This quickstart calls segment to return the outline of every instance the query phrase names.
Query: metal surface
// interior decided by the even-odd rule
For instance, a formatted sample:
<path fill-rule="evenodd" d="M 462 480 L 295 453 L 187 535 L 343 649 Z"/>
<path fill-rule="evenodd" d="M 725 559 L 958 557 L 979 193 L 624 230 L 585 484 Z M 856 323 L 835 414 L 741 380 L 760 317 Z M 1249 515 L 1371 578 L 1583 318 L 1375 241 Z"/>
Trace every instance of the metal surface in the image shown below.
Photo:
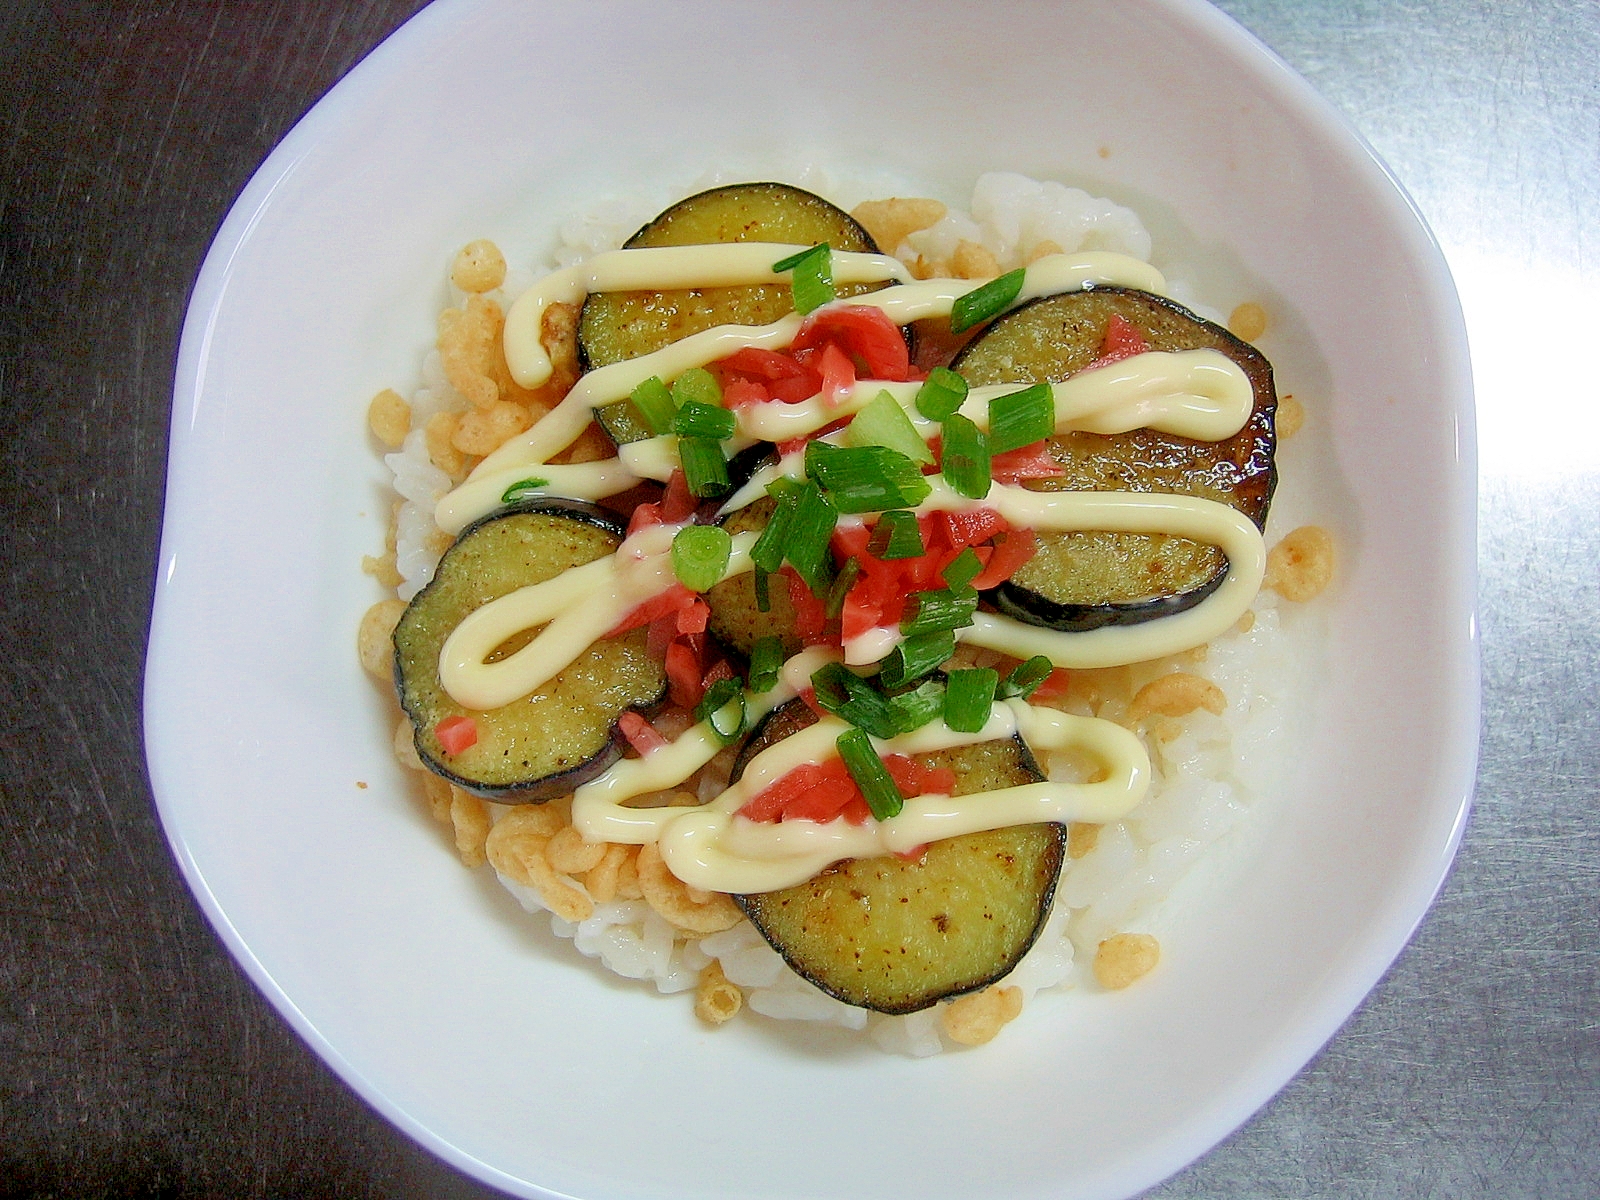
<path fill-rule="evenodd" d="M 170 860 L 150 803 L 139 736 L 139 689 L 160 518 L 171 373 L 184 302 L 206 246 L 238 188 L 304 109 L 417 5 L 407 0 L 338 3 L 32 3 L 0 12 L 0 298 L 0 487 L 5 583 L 0 662 L 0 1193 L 487 1196 L 376 1118 L 299 1042 L 244 980 L 206 926 Z M 1600 940 L 1600 389 L 1586 369 L 1600 297 L 1600 7 L 1591 1 L 1225 0 L 1221 6 L 1273 47 L 1350 117 L 1405 183 L 1442 242 L 1461 289 L 1474 350 L 1481 426 L 1484 743 L 1476 810 L 1453 875 L 1410 947 L 1340 1034 L 1266 1109 L 1214 1152 L 1151 1193 L 1160 1197 L 1590 1197 L 1600 1194 Z"/>

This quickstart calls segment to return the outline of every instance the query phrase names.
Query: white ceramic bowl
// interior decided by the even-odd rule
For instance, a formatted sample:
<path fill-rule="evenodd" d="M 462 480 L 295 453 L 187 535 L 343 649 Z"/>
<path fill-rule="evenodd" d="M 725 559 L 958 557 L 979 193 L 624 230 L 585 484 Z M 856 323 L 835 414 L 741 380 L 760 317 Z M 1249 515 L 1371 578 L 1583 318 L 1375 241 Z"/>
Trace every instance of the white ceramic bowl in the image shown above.
<path fill-rule="evenodd" d="M 1337 1028 L 1397 954 L 1446 872 L 1465 816 L 1477 737 L 1472 414 L 1463 327 L 1443 259 L 1405 197 L 1362 143 L 1305 84 L 1222 15 L 1191 0 L 970 5 L 451 1 L 422 12 L 327 96 L 262 166 L 219 232 L 192 299 L 177 375 L 166 521 L 145 703 L 149 761 L 161 813 L 185 875 L 235 956 L 303 1037 L 385 1116 L 461 1169 L 520 1194 L 584 1197 L 1111 1197 L 1145 1188 L 1204 1152 L 1269 1099 Z M 1312 413 L 1277 528 L 1312 515 L 1336 531 L 1342 551 L 1314 737 L 1250 868 L 1217 885 L 1180 920 L 1161 971 L 1125 994 L 1046 999 L 990 1047 L 921 1061 L 808 1046 L 806 1035 L 746 1021 L 709 1033 L 678 1003 L 605 976 L 519 911 L 484 872 L 463 872 L 401 788 L 382 703 L 354 660 L 353 630 L 377 591 L 357 565 L 381 543 L 385 479 L 362 424 L 373 391 L 413 383 L 453 250 L 473 236 L 495 237 L 514 259 L 548 251 L 559 220 L 617 189 L 671 199 L 709 169 L 776 170 L 808 160 L 868 188 L 912 180 L 961 201 L 980 171 L 1005 168 L 1079 184 L 1137 207 L 1156 235 L 1157 257 L 1223 310 L 1238 298 L 1265 300 L 1277 322 L 1265 347 Z"/>

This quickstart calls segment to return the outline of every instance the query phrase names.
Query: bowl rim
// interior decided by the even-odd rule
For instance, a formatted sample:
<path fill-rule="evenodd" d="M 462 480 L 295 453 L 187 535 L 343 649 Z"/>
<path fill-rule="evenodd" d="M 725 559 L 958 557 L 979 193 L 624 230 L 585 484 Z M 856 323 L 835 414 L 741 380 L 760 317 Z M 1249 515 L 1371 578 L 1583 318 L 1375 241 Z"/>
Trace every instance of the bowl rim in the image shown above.
<path fill-rule="evenodd" d="M 1278 1042 L 1270 1074 L 1239 1079 L 1207 1116 L 1159 1142 L 1143 1170 L 1102 1194 L 1110 1197 L 1153 1186 L 1213 1149 L 1253 1116 L 1299 1072 L 1346 1022 L 1398 958 L 1444 884 L 1470 815 L 1479 739 L 1481 676 L 1477 615 L 1475 479 L 1476 445 L 1471 374 L 1464 319 L 1445 256 L 1415 201 L 1360 132 L 1292 68 L 1237 21 L 1202 0 L 1145 0 L 1148 4 L 1238 48 L 1278 97 L 1316 125 L 1327 143 L 1347 151 L 1347 167 L 1370 175 L 1369 190 L 1383 198 L 1415 241 L 1441 339 L 1442 394 L 1456 396 L 1457 493 L 1446 505 L 1459 530 L 1443 592 L 1462 628 L 1462 677 L 1448 698 L 1444 725 L 1456 734 L 1458 744 L 1440 758 L 1452 768 L 1439 790 L 1457 798 L 1449 835 L 1429 868 L 1388 897 L 1383 920 L 1366 928 L 1360 966 L 1316 998 L 1312 1015 L 1297 1024 L 1298 1036 Z M 332 108 L 376 81 L 393 75 L 441 29 L 484 5 L 475 0 L 435 0 L 381 42 L 305 113 L 259 167 L 234 201 L 203 261 L 190 296 L 176 365 L 169 475 L 179 471 L 205 386 L 206 366 L 231 267 L 298 164 L 322 138 Z M 146 750 L 152 788 L 169 845 L 192 892 L 235 960 L 295 1031 L 364 1100 L 404 1133 L 456 1168 L 490 1185 L 524 1195 L 558 1195 L 484 1161 L 432 1130 L 345 1056 L 278 983 L 225 911 L 188 843 L 169 818 L 162 797 L 170 779 L 148 713 L 161 707 L 166 680 L 160 661 L 176 634 L 162 613 L 174 551 L 164 524 L 147 660 L 145 692 Z"/>

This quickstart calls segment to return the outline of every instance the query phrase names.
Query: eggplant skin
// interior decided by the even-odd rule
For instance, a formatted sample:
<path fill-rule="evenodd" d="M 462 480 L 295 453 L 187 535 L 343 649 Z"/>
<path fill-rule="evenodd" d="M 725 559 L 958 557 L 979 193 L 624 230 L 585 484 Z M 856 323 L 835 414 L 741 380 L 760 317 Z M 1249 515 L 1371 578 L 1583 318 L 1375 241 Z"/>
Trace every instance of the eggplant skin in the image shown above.
<path fill-rule="evenodd" d="M 1211 444 L 1143 428 L 1114 436 L 1075 432 L 1050 439 L 1051 454 L 1066 474 L 1028 485 L 1036 490 L 1118 490 L 1196 495 L 1230 504 L 1263 528 L 1276 484 L 1274 417 L 1277 400 L 1271 365 L 1255 348 L 1168 299 L 1133 289 L 1099 287 L 1034 300 L 993 322 L 951 364 L 972 384 L 1056 382 L 1088 366 L 1097 355 L 1113 313 L 1136 326 L 1153 350 L 1216 349 L 1238 364 L 1250 382 L 1254 407 L 1244 427 L 1230 439 Z M 1039 532 L 1039 553 L 988 596 L 1000 611 L 1030 624 L 1071 631 L 1159 619 L 1196 605 L 1219 586 L 1226 572 L 1226 560 L 1218 548 L 1170 536 L 1078 531 L 1067 533 Z"/>
<path fill-rule="evenodd" d="M 854 1006 L 889 1014 L 913 1013 L 952 997 L 983 989 L 1007 975 L 1032 945 L 1047 919 L 1065 855 L 1066 827 L 1041 823 L 970 834 L 935 842 L 914 862 L 894 856 L 847 860 L 792 888 L 734 897 L 754 926 L 797 973 L 827 994 Z M 956 773 L 958 795 L 1039 781 L 1045 777 L 1020 737 L 917 756 L 928 767 L 948 767 Z M 801 701 L 775 708 L 752 733 L 735 763 L 735 781 L 759 750 L 813 723 L 816 718 Z"/>
<path fill-rule="evenodd" d="M 529 696 L 489 711 L 466 710 L 450 698 L 439 682 L 438 661 L 444 641 L 466 615 L 493 599 L 612 553 L 621 542 L 626 528 L 614 514 L 580 501 L 538 497 L 491 513 L 465 528 L 440 563 L 433 579 L 411 602 L 394 630 L 396 678 L 401 705 L 412 722 L 417 753 L 426 767 L 464 790 L 503 803 L 537 803 L 561 796 L 596 777 L 621 757 L 625 743 L 615 722 L 625 709 L 653 709 L 666 697 L 665 666 L 649 657 L 645 628 L 595 642 L 556 677 Z M 478 727 L 478 743 L 454 756 L 446 752 L 433 732 L 441 720 L 454 715 L 472 716 Z"/>

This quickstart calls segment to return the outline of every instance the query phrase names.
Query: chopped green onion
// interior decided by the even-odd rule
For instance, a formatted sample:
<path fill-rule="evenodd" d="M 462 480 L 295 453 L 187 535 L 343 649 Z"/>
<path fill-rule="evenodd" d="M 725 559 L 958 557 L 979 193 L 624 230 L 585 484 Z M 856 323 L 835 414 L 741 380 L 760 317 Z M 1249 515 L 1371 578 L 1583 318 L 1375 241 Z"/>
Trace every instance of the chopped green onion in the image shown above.
<path fill-rule="evenodd" d="M 880 390 L 877 396 L 861 409 L 852 420 L 845 433 L 846 442 L 852 447 L 881 446 L 897 451 L 919 464 L 933 465 L 935 457 L 903 408 L 887 390 Z"/>
<path fill-rule="evenodd" d="M 775 574 L 782 565 L 791 536 L 799 501 L 801 488 L 789 488 L 775 494 L 776 504 L 751 552 L 751 559 L 760 574 Z M 758 590 L 761 582 L 758 578 Z"/>
<path fill-rule="evenodd" d="M 832 566 L 829 550 L 829 542 L 837 520 L 838 512 L 813 482 L 808 482 L 799 492 L 795 512 L 784 549 L 784 556 L 794 567 L 815 596 L 825 597 L 832 580 Z"/>
<path fill-rule="evenodd" d="M 835 578 L 824 600 L 824 610 L 827 618 L 837 618 L 841 615 L 846 596 L 860 574 L 861 568 L 858 559 L 852 558 L 847 561 Z"/>
<path fill-rule="evenodd" d="M 941 715 L 944 703 L 944 686 L 939 682 L 930 678 L 913 690 L 889 697 L 889 702 L 897 717 L 897 724 L 902 733 L 908 733 L 930 723 Z"/>
<path fill-rule="evenodd" d="M 1020 294 L 1026 273 L 1024 268 L 1019 268 L 994 279 L 956 299 L 952 307 L 950 328 L 952 333 L 960 333 L 998 315 L 1011 305 Z"/>
<path fill-rule="evenodd" d="M 718 440 L 698 437 L 679 437 L 677 444 L 679 456 L 689 490 L 693 495 L 703 498 L 721 496 L 731 489 L 726 460 Z"/>
<path fill-rule="evenodd" d="M 724 528 L 712 525 L 690 525 L 682 529 L 674 536 L 671 553 L 674 572 L 679 582 L 694 592 L 704 593 L 723 579 L 731 555 L 732 537 Z"/>
<path fill-rule="evenodd" d="M 906 638 L 882 660 L 878 677 L 881 684 L 891 688 L 902 687 L 931 672 L 947 661 L 955 653 L 956 637 L 952 630 L 940 630 Z"/>
<path fill-rule="evenodd" d="M 766 635 L 757 639 L 750 652 L 749 687 L 753 693 L 762 694 L 776 686 L 784 659 L 781 639 L 773 635 Z"/>
<path fill-rule="evenodd" d="M 944 721 L 955 732 L 978 733 L 988 721 L 998 682 L 998 673 L 990 668 L 975 668 L 950 671 L 947 675 L 944 708 Z"/>
<path fill-rule="evenodd" d="M 793 304 L 795 312 L 805 315 L 833 301 L 836 296 L 831 277 L 831 271 L 827 272 L 820 267 L 807 270 L 803 268 L 795 270 L 792 285 Z"/>
<path fill-rule="evenodd" d="M 695 722 L 707 722 L 725 744 L 736 738 L 743 730 L 746 718 L 746 709 L 742 681 L 736 676 L 716 681 L 708 688 L 694 711 Z"/>
<path fill-rule="evenodd" d="M 839 513 L 859 513 L 913 507 L 927 498 L 931 490 L 916 464 L 904 454 L 883 446 L 839 447 L 819 440 L 807 444 L 805 455 L 805 472 L 826 490 L 830 501 Z"/>
<path fill-rule="evenodd" d="M 904 798 L 866 734 L 861 729 L 850 729 L 836 738 L 836 748 L 847 769 L 861 791 L 874 817 L 881 822 L 901 813 L 904 805 Z"/>
<path fill-rule="evenodd" d="M 884 695 L 871 682 L 856 675 L 842 664 L 836 662 L 825 665 L 812 675 L 811 681 L 817 706 L 880 738 L 887 739 L 907 731 L 900 728 L 901 715 Z"/>
<path fill-rule="evenodd" d="M 828 243 L 824 242 L 774 263 L 772 268 L 775 273 L 792 271 L 791 288 L 795 312 L 804 315 L 832 301 L 835 297 L 832 276 L 831 250 Z"/>
<path fill-rule="evenodd" d="M 965 588 L 959 591 L 947 589 L 914 593 L 907 615 L 901 622 L 902 631 L 909 637 L 940 630 L 953 630 L 971 625 L 979 600 L 977 592 Z"/>
<path fill-rule="evenodd" d="M 501 504 L 511 504 L 534 495 L 538 494 L 538 489 L 549 486 L 550 480 L 543 478 L 533 477 L 517 482 L 506 489 L 501 498 Z"/>
<path fill-rule="evenodd" d="M 753 571 L 753 581 L 755 597 L 758 611 L 766 613 L 771 612 L 770 581 L 771 573 L 756 566 Z"/>
<path fill-rule="evenodd" d="M 657 436 L 672 432 L 676 408 L 671 392 L 659 377 L 652 376 L 638 384 L 633 390 L 630 397 L 647 427 Z"/>
<path fill-rule="evenodd" d="M 1037 655 L 1021 663 L 1011 671 L 1005 680 L 1000 683 L 997 693 L 997 698 L 1029 697 L 1054 670 L 1054 663 L 1045 655 Z"/>
<path fill-rule="evenodd" d="M 916 394 L 915 404 L 920 414 L 930 420 L 942 422 L 959 409 L 968 395 L 968 385 L 965 379 L 955 371 L 945 367 L 936 367 L 931 370 Z"/>
<path fill-rule="evenodd" d="M 983 564 L 971 547 L 965 547 L 943 571 L 942 576 L 948 588 L 958 591 L 967 588 L 983 570 Z"/>
<path fill-rule="evenodd" d="M 737 429 L 737 419 L 734 413 L 724 408 L 695 400 L 688 400 L 678 409 L 672 425 L 673 431 L 682 437 L 700 437 L 718 441 L 726 440 L 733 437 Z"/>
<path fill-rule="evenodd" d="M 989 421 L 988 440 L 991 455 L 997 455 L 1033 444 L 1053 434 L 1055 425 L 1054 399 L 1051 384 L 1039 383 L 1027 388 L 993 398 L 989 403 L 988 416 Z"/>
<path fill-rule="evenodd" d="M 891 510 L 880 515 L 869 542 L 868 552 L 878 559 L 885 561 L 919 557 L 926 552 L 915 513 L 906 510 Z"/>
<path fill-rule="evenodd" d="M 686 370 L 674 380 L 671 389 L 672 400 L 679 406 L 692 401 L 713 406 L 720 406 L 722 399 L 721 389 L 715 377 L 703 367 L 693 367 Z"/>
<path fill-rule="evenodd" d="M 978 500 L 987 496 L 991 483 L 991 457 L 986 437 L 973 422 L 958 413 L 946 418 L 942 425 L 942 474 L 952 489 L 966 498 Z"/>
<path fill-rule="evenodd" d="M 819 257 L 826 252 L 830 252 L 829 243 L 824 242 L 813 245 L 772 263 L 771 269 L 774 274 L 778 274 L 795 269 L 799 264 L 809 259 Z"/>
<path fill-rule="evenodd" d="M 781 502 L 785 496 L 793 494 L 797 496 L 804 486 L 803 481 L 790 478 L 784 475 L 779 475 L 770 482 L 765 489 L 769 497 L 776 502 Z"/>

